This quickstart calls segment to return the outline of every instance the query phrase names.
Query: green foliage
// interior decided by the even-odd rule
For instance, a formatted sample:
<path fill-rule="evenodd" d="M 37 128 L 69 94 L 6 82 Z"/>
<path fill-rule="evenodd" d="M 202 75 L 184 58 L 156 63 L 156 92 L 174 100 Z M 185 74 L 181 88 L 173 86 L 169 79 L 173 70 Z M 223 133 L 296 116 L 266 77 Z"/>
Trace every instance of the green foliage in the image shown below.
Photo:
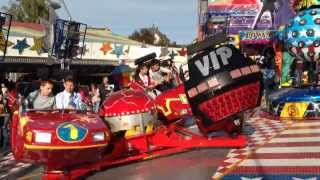
<path fill-rule="evenodd" d="M 46 0 L 16 0 L 15 2 L 10 4 L 7 6 L 3 6 L 1 9 L 10 14 L 13 15 L 13 19 L 16 21 L 25 22 L 40 23 L 42 19 L 43 20 L 48 20 L 49 18 L 49 10 L 47 5 Z"/>

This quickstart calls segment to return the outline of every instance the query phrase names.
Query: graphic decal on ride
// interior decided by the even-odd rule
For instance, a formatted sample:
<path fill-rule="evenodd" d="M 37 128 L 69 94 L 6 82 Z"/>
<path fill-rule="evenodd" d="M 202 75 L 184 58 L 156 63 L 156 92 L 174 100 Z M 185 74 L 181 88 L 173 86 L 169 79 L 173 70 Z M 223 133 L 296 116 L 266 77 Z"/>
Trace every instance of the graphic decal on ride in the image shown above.
<path fill-rule="evenodd" d="M 69 122 L 65 122 L 67 123 L 61 123 L 63 124 L 59 125 L 56 132 L 59 139 L 62 141 L 70 143 L 82 141 L 86 136 L 88 132 L 89 131 L 85 128 L 77 124 Z"/>

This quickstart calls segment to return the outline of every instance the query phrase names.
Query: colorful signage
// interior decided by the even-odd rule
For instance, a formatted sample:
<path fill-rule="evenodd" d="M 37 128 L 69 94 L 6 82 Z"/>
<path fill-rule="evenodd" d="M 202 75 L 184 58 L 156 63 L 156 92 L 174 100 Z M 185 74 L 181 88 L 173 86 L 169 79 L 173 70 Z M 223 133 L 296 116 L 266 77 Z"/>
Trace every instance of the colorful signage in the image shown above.
<path fill-rule="evenodd" d="M 267 31 L 241 31 L 240 33 L 240 37 L 241 41 L 252 40 L 271 40 L 273 37 L 273 31 L 269 31 L 265 30 Z"/>

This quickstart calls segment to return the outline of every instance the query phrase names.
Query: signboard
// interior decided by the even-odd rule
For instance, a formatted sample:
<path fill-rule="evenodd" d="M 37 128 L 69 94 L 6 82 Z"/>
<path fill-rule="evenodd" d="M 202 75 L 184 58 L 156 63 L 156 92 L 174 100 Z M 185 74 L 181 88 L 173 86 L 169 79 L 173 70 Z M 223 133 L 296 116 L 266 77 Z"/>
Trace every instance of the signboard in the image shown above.
<path fill-rule="evenodd" d="M 274 31 L 264 30 L 258 30 L 256 31 L 240 31 L 240 39 L 241 43 L 246 43 L 250 44 L 259 43 L 263 44 L 266 43 L 270 43 L 273 39 Z"/>
<path fill-rule="evenodd" d="M 208 17 L 215 16 L 228 16 L 229 20 L 228 32 L 232 34 L 238 34 L 239 31 L 244 31 L 254 29 L 264 30 L 265 29 L 276 29 L 288 23 L 289 21 L 294 15 L 290 7 L 290 3 L 285 0 L 272 1 L 254 0 L 208 0 Z M 211 34 L 210 29 L 203 33 L 207 34 Z"/>
<path fill-rule="evenodd" d="M 244 81 L 236 81 L 240 78 L 248 75 L 253 74 L 259 71 L 259 69 L 252 60 L 249 60 L 244 57 L 239 50 L 232 45 L 225 45 L 220 47 L 208 49 L 196 55 L 190 59 L 188 61 L 189 76 L 190 78 L 185 84 L 186 90 L 190 90 L 189 97 L 194 96 L 194 97 L 209 89 L 215 88 L 214 85 L 218 85 L 220 90 L 225 86 L 235 83 L 234 85 L 238 85 Z M 209 85 L 204 88 L 198 86 L 201 82 L 205 82 Z M 192 91 L 196 90 L 196 94 Z"/>
<path fill-rule="evenodd" d="M 223 120 L 236 115 L 242 111 L 255 107 L 259 104 L 261 95 L 261 81 L 262 77 L 258 66 L 251 59 L 245 58 L 243 54 L 231 44 L 224 45 L 220 44 L 219 48 L 212 45 L 217 41 L 217 36 L 212 36 L 216 38 L 212 41 L 207 40 L 205 45 L 198 43 L 199 46 L 203 45 L 203 48 L 197 48 L 196 44 L 192 54 L 189 50 L 188 68 L 189 70 L 189 79 L 185 79 L 184 83 L 185 91 L 193 113 L 195 116 L 200 117 L 199 121 L 202 131 L 209 132 L 214 131 L 216 127 L 215 123 L 224 123 Z"/>

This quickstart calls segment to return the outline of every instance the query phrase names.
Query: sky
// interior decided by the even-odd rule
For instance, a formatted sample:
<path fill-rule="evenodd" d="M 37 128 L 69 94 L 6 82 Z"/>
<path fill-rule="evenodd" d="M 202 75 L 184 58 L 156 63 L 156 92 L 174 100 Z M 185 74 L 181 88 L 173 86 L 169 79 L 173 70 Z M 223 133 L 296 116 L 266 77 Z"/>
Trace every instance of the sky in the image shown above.
<path fill-rule="evenodd" d="M 73 20 L 88 24 L 88 26 L 99 27 L 107 27 L 115 33 L 128 36 L 135 30 L 145 27 L 150 27 L 153 25 L 158 26 L 160 30 L 168 36 L 170 40 L 175 41 L 179 44 L 189 44 L 196 36 L 197 10 L 197 0 L 65 0 L 68 8 L 72 16 Z M 57 11 L 61 18 L 68 19 L 67 14 L 63 8 Z M 8 4 L 10 0 L 0 0 L 0 7 Z"/>

